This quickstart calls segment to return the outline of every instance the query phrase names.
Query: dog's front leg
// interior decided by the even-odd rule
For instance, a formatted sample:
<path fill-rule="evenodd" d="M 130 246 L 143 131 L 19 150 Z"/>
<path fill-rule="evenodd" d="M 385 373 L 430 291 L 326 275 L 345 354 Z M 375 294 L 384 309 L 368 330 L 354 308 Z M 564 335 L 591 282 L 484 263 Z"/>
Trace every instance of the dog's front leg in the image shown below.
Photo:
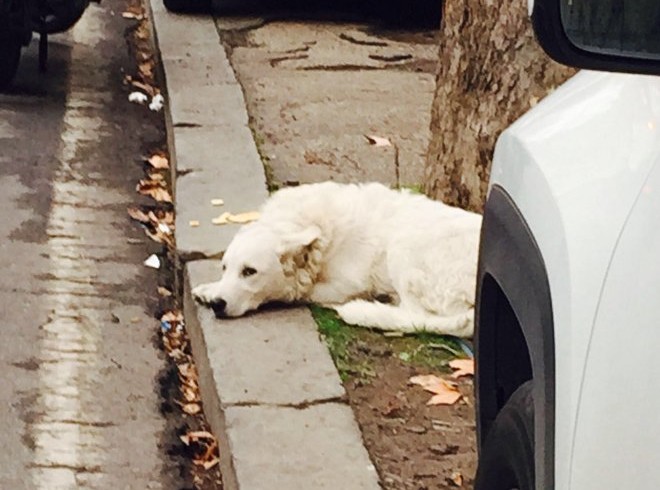
<path fill-rule="evenodd" d="M 219 282 L 213 282 L 200 285 L 192 289 L 192 295 L 195 300 L 203 304 L 210 305 L 218 301 L 221 297 L 220 298 Z"/>

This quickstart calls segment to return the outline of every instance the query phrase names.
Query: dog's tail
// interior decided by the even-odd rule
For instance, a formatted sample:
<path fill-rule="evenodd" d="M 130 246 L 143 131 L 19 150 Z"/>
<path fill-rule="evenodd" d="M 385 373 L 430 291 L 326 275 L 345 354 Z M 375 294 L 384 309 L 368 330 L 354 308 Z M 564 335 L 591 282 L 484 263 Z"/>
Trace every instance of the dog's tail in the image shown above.
<path fill-rule="evenodd" d="M 473 335 L 474 326 L 473 322 L 474 310 L 470 310 L 453 316 L 441 316 L 430 313 L 411 310 L 399 306 L 363 300 L 354 300 L 345 304 L 333 306 L 341 318 L 348 324 L 409 333 L 424 331 L 467 338 Z"/>

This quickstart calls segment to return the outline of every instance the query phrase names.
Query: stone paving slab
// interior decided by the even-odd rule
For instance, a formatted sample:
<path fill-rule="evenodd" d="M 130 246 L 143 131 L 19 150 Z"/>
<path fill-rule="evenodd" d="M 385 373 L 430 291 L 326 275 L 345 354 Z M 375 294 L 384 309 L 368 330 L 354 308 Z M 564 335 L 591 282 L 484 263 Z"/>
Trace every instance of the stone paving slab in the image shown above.
<path fill-rule="evenodd" d="M 364 447 L 350 407 L 343 404 L 329 403 L 302 409 L 283 407 L 231 407 L 226 410 L 226 424 L 235 470 L 242 490 L 379 490 L 376 471 Z"/>
<path fill-rule="evenodd" d="M 335 367 L 326 347 L 320 340 L 316 325 L 307 308 L 291 308 L 262 312 L 234 319 L 216 320 L 211 309 L 199 306 L 189 313 L 196 315 L 194 319 L 187 315 L 187 320 L 203 331 L 205 348 L 210 360 L 212 373 L 223 405 L 244 404 L 302 405 L 343 397 L 345 393 Z M 197 261 L 186 264 L 185 294 L 197 285 L 217 279 L 220 269 L 218 261 Z"/>

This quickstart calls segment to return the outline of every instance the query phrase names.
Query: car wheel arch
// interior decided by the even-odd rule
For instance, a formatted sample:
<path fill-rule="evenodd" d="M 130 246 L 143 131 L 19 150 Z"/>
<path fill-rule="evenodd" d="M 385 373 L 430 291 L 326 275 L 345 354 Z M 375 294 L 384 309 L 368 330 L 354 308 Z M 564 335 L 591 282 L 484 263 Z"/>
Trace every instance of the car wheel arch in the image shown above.
<path fill-rule="evenodd" d="M 506 191 L 497 185 L 492 187 L 485 207 L 479 258 L 475 338 L 477 361 L 476 391 L 477 395 L 477 420 L 479 447 L 483 446 L 491 424 L 512 393 L 525 381 L 533 379 L 536 436 L 535 440 L 537 488 L 551 490 L 554 486 L 554 421 L 555 383 L 554 332 L 551 297 L 546 269 L 541 252 L 522 214 Z"/>

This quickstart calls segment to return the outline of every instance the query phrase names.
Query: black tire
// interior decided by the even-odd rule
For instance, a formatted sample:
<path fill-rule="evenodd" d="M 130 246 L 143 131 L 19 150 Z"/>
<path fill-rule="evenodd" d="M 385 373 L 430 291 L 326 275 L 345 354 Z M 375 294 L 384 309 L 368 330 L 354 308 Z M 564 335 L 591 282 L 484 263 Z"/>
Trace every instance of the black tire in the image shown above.
<path fill-rule="evenodd" d="M 527 381 L 516 390 L 502 409 L 498 414 L 488 434 L 487 439 L 481 452 L 474 490 L 535 490 L 534 427 L 534 411 L 531 381 Z"/>
<path fill-rule="evenodd" d="M 211 0 L 163 0 L 164 6 L 170 11 L 178 13 L 207 13 L 211 11 Z"/>
<path fill-rule="evenodd" d="M 12 37 L 8 39 L 4 38 L 0 38 L 0 90 L 4 90 L 9 86 L 17 71 L 20 57 L 21 45 L 20 40 Z"/>

